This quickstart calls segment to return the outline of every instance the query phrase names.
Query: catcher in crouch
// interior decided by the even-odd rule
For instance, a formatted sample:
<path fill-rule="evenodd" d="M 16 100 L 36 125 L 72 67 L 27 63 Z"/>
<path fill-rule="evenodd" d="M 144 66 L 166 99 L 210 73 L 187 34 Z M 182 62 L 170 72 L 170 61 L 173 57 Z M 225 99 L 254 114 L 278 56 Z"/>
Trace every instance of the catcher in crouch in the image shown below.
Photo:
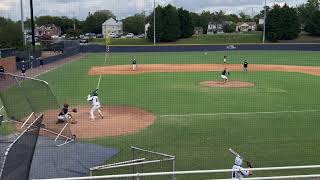
<path fill-rule="evenodd" d="M 88 95 L 87 100 L 90 101 L 91 101 L 92 107 L 90 111 L 90 118 L 91 120 L 95 120 L 94 112 L 97 111 L 98 111 L 99 114 L 102 119 L 104 118 L 102 111 L 100 109 L 101 106 L 99 100 L 97 91 L 99 90 L 97 88 L 93 93 Z"/>
<path fill-rule="evenodd" d="M 70 114 L 68 109 L 69 107 L 70 106 L 66 103 L 64 103 L 64 105 L 59 114 L 58 115 L 56 124 L 63 123 L 70 121 L 73 124 L 77 123 L 77 121 L 73 119 L 72 115 Z M 75 113 L 77 112 L 77 109 L 75 108 L 71 111 Z"/>
<path fill-rule="evenodd" d="M 250 175 L 252 175 L 252 171 L 250 170 L 241 170 L 243 169 L 242 165 L 243 161 L 240 156 L 236 156 L 233 167 L 232 168 L 233 172 L 232 170 L 232 178 L 230 179 L 235 180 L 239 180 Z M 249 162 L 247 162 L 247 164 L 248 168 L 252 168 L 252 164 Z"/>

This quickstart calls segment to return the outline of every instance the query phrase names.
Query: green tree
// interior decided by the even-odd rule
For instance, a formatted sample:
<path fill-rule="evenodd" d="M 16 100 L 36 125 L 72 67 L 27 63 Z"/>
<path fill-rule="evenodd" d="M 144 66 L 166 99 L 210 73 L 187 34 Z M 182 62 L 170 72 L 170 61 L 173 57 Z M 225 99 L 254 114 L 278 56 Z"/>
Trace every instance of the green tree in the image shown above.
<path fill-rule="evenodd" d="M 188 38 L 192 36 L 194 32 L 194 27 L 191 16 L 189 11 L 182 9 L 184 8 L 179 8 L 178 11 L 179 20 L 180 24 L 180 30 L 181 34 L 180 38 Z"/>
<path fill-rule="evenodd" d="M 212 21 L 212 16 L 210 12 L 211 11 L 203 11 L 200 16 L 200 27 L 204 28 L 203 29 L 203 33 L 206 34 L 207 32 L 209 22 Z"/>
<path fill-rule="evenodd" d="M 239 15 L 240 16 L 239 20 L 242 22 L 251 21 L 252 20 L 248 14 L 247 16 L 244 12 L 240 12 Z"/>
<path fill-rule="evenodd" d="M 154 25 L 155 27 L 155 36 L 156 42 L 160 42 L 161 41 L 160 37 L 162 36 L 163 30 L 162 32 L 163 26 L 162 20 L 163 12 L 163 8 L 161 6 L 157 6 L 155 10 L 155 19 L 156 17 L 155 26 L 154 23 L 154 19 L 153 21 L 154 13 L 153 11 L 148 18 L 149 20 L 150 26 L 148 27 L 147 36 L 148 39 L 153 41 L 154 37 Z"/>
<path fill-rule="evenodd" d="M 144 13 L 139 13 L 141 14 L 136 14 L 133 16 L 128 17 L 123 20 L 123 28 L 124 32 L 129 33 L 140 34 L 144 33 L 145 27 L 145 17 Z"/>
<path fill-rule="evenodd" d="M 156 28 L 156 41 L 159 42 L 168 42 L 175 41 L 179 38 L 181 33 L 180 28 L 180 23 L 177 9 L 173 6 L 170 4 L 164 7 L 158 6 L 156 9 L 156 22 L 155 26 Z M 150 26 L 148 29 L 148 31 L 147 35 L 148 39 L 153 40 L 153 21 L 151 21 Z M 149 16 L 153 17 L 153 13 Z"/>
<path fill-rule="evenodd" d="M 173 6 L 170 4 L 163 8 L 164 14 L 163 12 L 162 23 L 162 30 L 163 32 L 161 37 L 160 38 L 161 41 L 165 42 L 169 42 L 178 40 L 180 37 L 181 32 L 180 29 L 180 23 L 177 9 Z"/>
<path fill-rule="evenodd" d="M 96 11 L 96 12 L 92 14 L 90 12 L 89 14 L 85 21 L 83 25 L 83 30 L 86 32 L 88 32 L 100 34 L 102 33 L 102 24 L 107 20 L 110 18 L 114 18 L 115 20 L 115 15 L 109 10 L 99 10 L 101 11 Z"/>
<path fill-rule="evenodd" d="M 307 22 L 305 28 L 305 30 L 313 35 L 320 36 L 320 11 L 316 11 L 316 13 L 315 11 L 311 17 L 310 21 Z"/>
<path fill-rule="evenodd" d="M 300 25 L 298 18 L 297 12 L 294 8 L 290 8 L 286 3 L 283 7 L 281 7 L 277 5 L 274 6 L 273 9 L 268 12 L 266 22 L 266 38 L 272 41 L 283 40 L 290 40 L 296 38 L 299 34 L 301 30 Z"/>
<path fill-rule="evenodd" d="M 5 23 L 3 20 L 1 23 L 6 25 L 4 25 L 0 26 L 0 48 L 19 48 L 23 47 L 23 41 L 21 27 L 18 23 L 15 23 L 10 20 L 7 20 Z M 2 20 L 4 19 L 2 19 L 0 18 Z"/>
<path fill-rule="evenodd" d="M 234 24 L 227 24 L 223 26 L 223 32 L 228 33 L 232 33 L 236 31 L 236 25 Z"/>
<path fill-rule="evenodd" d="M 318 15 L 314 15 L 319 12 L 319 4 L 318 0 L 308 0 L 307 3 L 303 4 L 298 7 L 297 8 L 299 19 L 301 24 L 305 31 L 310 33 L 314 35 L 313 26 L 317 24 L 317 19 L 314 18 Z"/>

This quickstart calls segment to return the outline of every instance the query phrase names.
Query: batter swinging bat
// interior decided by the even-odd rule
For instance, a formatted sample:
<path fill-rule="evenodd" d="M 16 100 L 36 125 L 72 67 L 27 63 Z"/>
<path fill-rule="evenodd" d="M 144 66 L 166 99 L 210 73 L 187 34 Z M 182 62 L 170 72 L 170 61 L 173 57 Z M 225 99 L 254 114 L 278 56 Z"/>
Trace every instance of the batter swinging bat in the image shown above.
<path fill-rule="evenodd" d="M 233 150 L 234 149 L 229 148 L 229 150 L 233 155 L 238 156 L 242 158 L 238 153 Z M 249 162 L 244 159 L 243 160 L 245 162 Z"/>

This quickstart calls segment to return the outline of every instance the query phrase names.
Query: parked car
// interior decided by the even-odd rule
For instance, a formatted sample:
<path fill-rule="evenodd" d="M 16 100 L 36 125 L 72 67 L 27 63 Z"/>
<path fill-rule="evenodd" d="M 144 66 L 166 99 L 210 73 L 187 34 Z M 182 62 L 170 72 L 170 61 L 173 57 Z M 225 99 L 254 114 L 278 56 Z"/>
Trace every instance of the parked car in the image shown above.
<path fill-rule="evenodd" d="M 88 39 L 80 39 L 80 44 L 87 44 L 89 42 Z"/>
<path fill-rule="evenodd" d="M 140 38 L 145 38 L 145 34 L 141 34 L 136 37 Z"/>
<path fill-rule="evenodd" d="M 109 36 L 111 38 L 119 38 L 120 37 L 119 34 L 114 33 L 110 33 Z"/>
<path fill-rule="evenodd" d="M 128 33 L 126 36 L 126 38 L 133 38 L 134 36 L 134 34 L 132 33 Z"/>

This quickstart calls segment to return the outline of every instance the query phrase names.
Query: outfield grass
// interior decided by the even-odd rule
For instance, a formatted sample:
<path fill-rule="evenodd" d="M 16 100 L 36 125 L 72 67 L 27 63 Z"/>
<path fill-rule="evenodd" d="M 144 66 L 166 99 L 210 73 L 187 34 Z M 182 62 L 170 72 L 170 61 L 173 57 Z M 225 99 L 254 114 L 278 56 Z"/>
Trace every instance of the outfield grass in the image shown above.
<path fill-rule="evenodd" d="M 221 72 L 177 73 L 155 73 L 135 75 L 113 75 L 103 76 L 100 86 L 100 99 L 103 105 L 128 105 L 142 108 L 155 114 L 157 118 L 154 124 L 149 128 L 132 135 L 85 140 L 89 142 L 120 149 L 120 154 L 108 162 L 127 160 L 131 157 L 130 147 L 132 145 L 175 155 L 177 159 L 177 170 L 229 168 L 233 165 L 233 156 L 226 150 L 231 147 L 253 162 L 256 167 L 314 164 L 319 164 L 320 160 L 318 153 L 320 149 L 319 119 L 320 111 L 313 112 L 261 114 L 212 114 L 216 113 L 292 111 L 311 110 L 320 110 L 319 106 L 320 98 L 319 94 L 320 84 L 319 77 L 300 73 L 270 72 L 252 72 L 248 73 L 231 72 L 231 79 L 253 82 L 257 85 L 252 88 L 230 89 L 200 87 L 199 82 L 207 80 L 218 80 Z M 164 53 L 115 53 L 110 55 L 106 65 L 121 64 L 131 64 L 131 59 L 136 58 L 139 63 L 153 64 L 202 63 L 223 63 L 223 55 L 227 54 L 229 58 L 229 63 L 242 63 L 245 58 L 252 64 L 268 64 L 309 65 L 320 66 L 319 52 L 256 52 L 232 51 L 228 52 L 210 52 L 206 55 L 202 52 Z M 99 77 L 86 75 L 91 67 L 102 65 L 104 61 L 104 54 L 91 54 L 80 60 L 66 65 L 39 77 L 49 82 L 55 94 L 60 102 L 68 102 L 72 105 L 87 105 L 86 97 L 96 86 Z M 212 175 L 202 176 L 184 176 L 179 179 L 201 179 L 217 177 Z M 211 114 L 211 115 L 199 116 L 168 117 L 162 115 L 200 114 Z M 277 174 L 282 174 L 284 171 L 259 173 L 256 175 Z M 289 173 L 307 173 L 294 170 Z M 229 177 L 230 173 L 226 173 L 224 178 Z"/>
<path fill-rule="evenodd" d="M 245 33 L 237 34 L 239 33 L 229 34 L 225 34 L 203 35 L 195 35 L 190 38 L 180 39 L 179 40 L 175 42 L 163 43 L 156 43 L 159 45 L 181 44 L 227 44 L 254 43 L 261 43 L 262 41 L 262 36 L 261 32 L 254 32 L 250 33 Z M 142 38 L 136 39 L 137 38 L 132 39 L 128 38 L 122 39 L 123 38 L 120 38 L 116 39 L 111 39 L 111 45 L 152 45 L 154 41 L 150 41 L 147 39 Z M 92 43 L 101 44 L 105 45 L 105 40 L 103 39 L 94 39 L 93 38 Z"/>

